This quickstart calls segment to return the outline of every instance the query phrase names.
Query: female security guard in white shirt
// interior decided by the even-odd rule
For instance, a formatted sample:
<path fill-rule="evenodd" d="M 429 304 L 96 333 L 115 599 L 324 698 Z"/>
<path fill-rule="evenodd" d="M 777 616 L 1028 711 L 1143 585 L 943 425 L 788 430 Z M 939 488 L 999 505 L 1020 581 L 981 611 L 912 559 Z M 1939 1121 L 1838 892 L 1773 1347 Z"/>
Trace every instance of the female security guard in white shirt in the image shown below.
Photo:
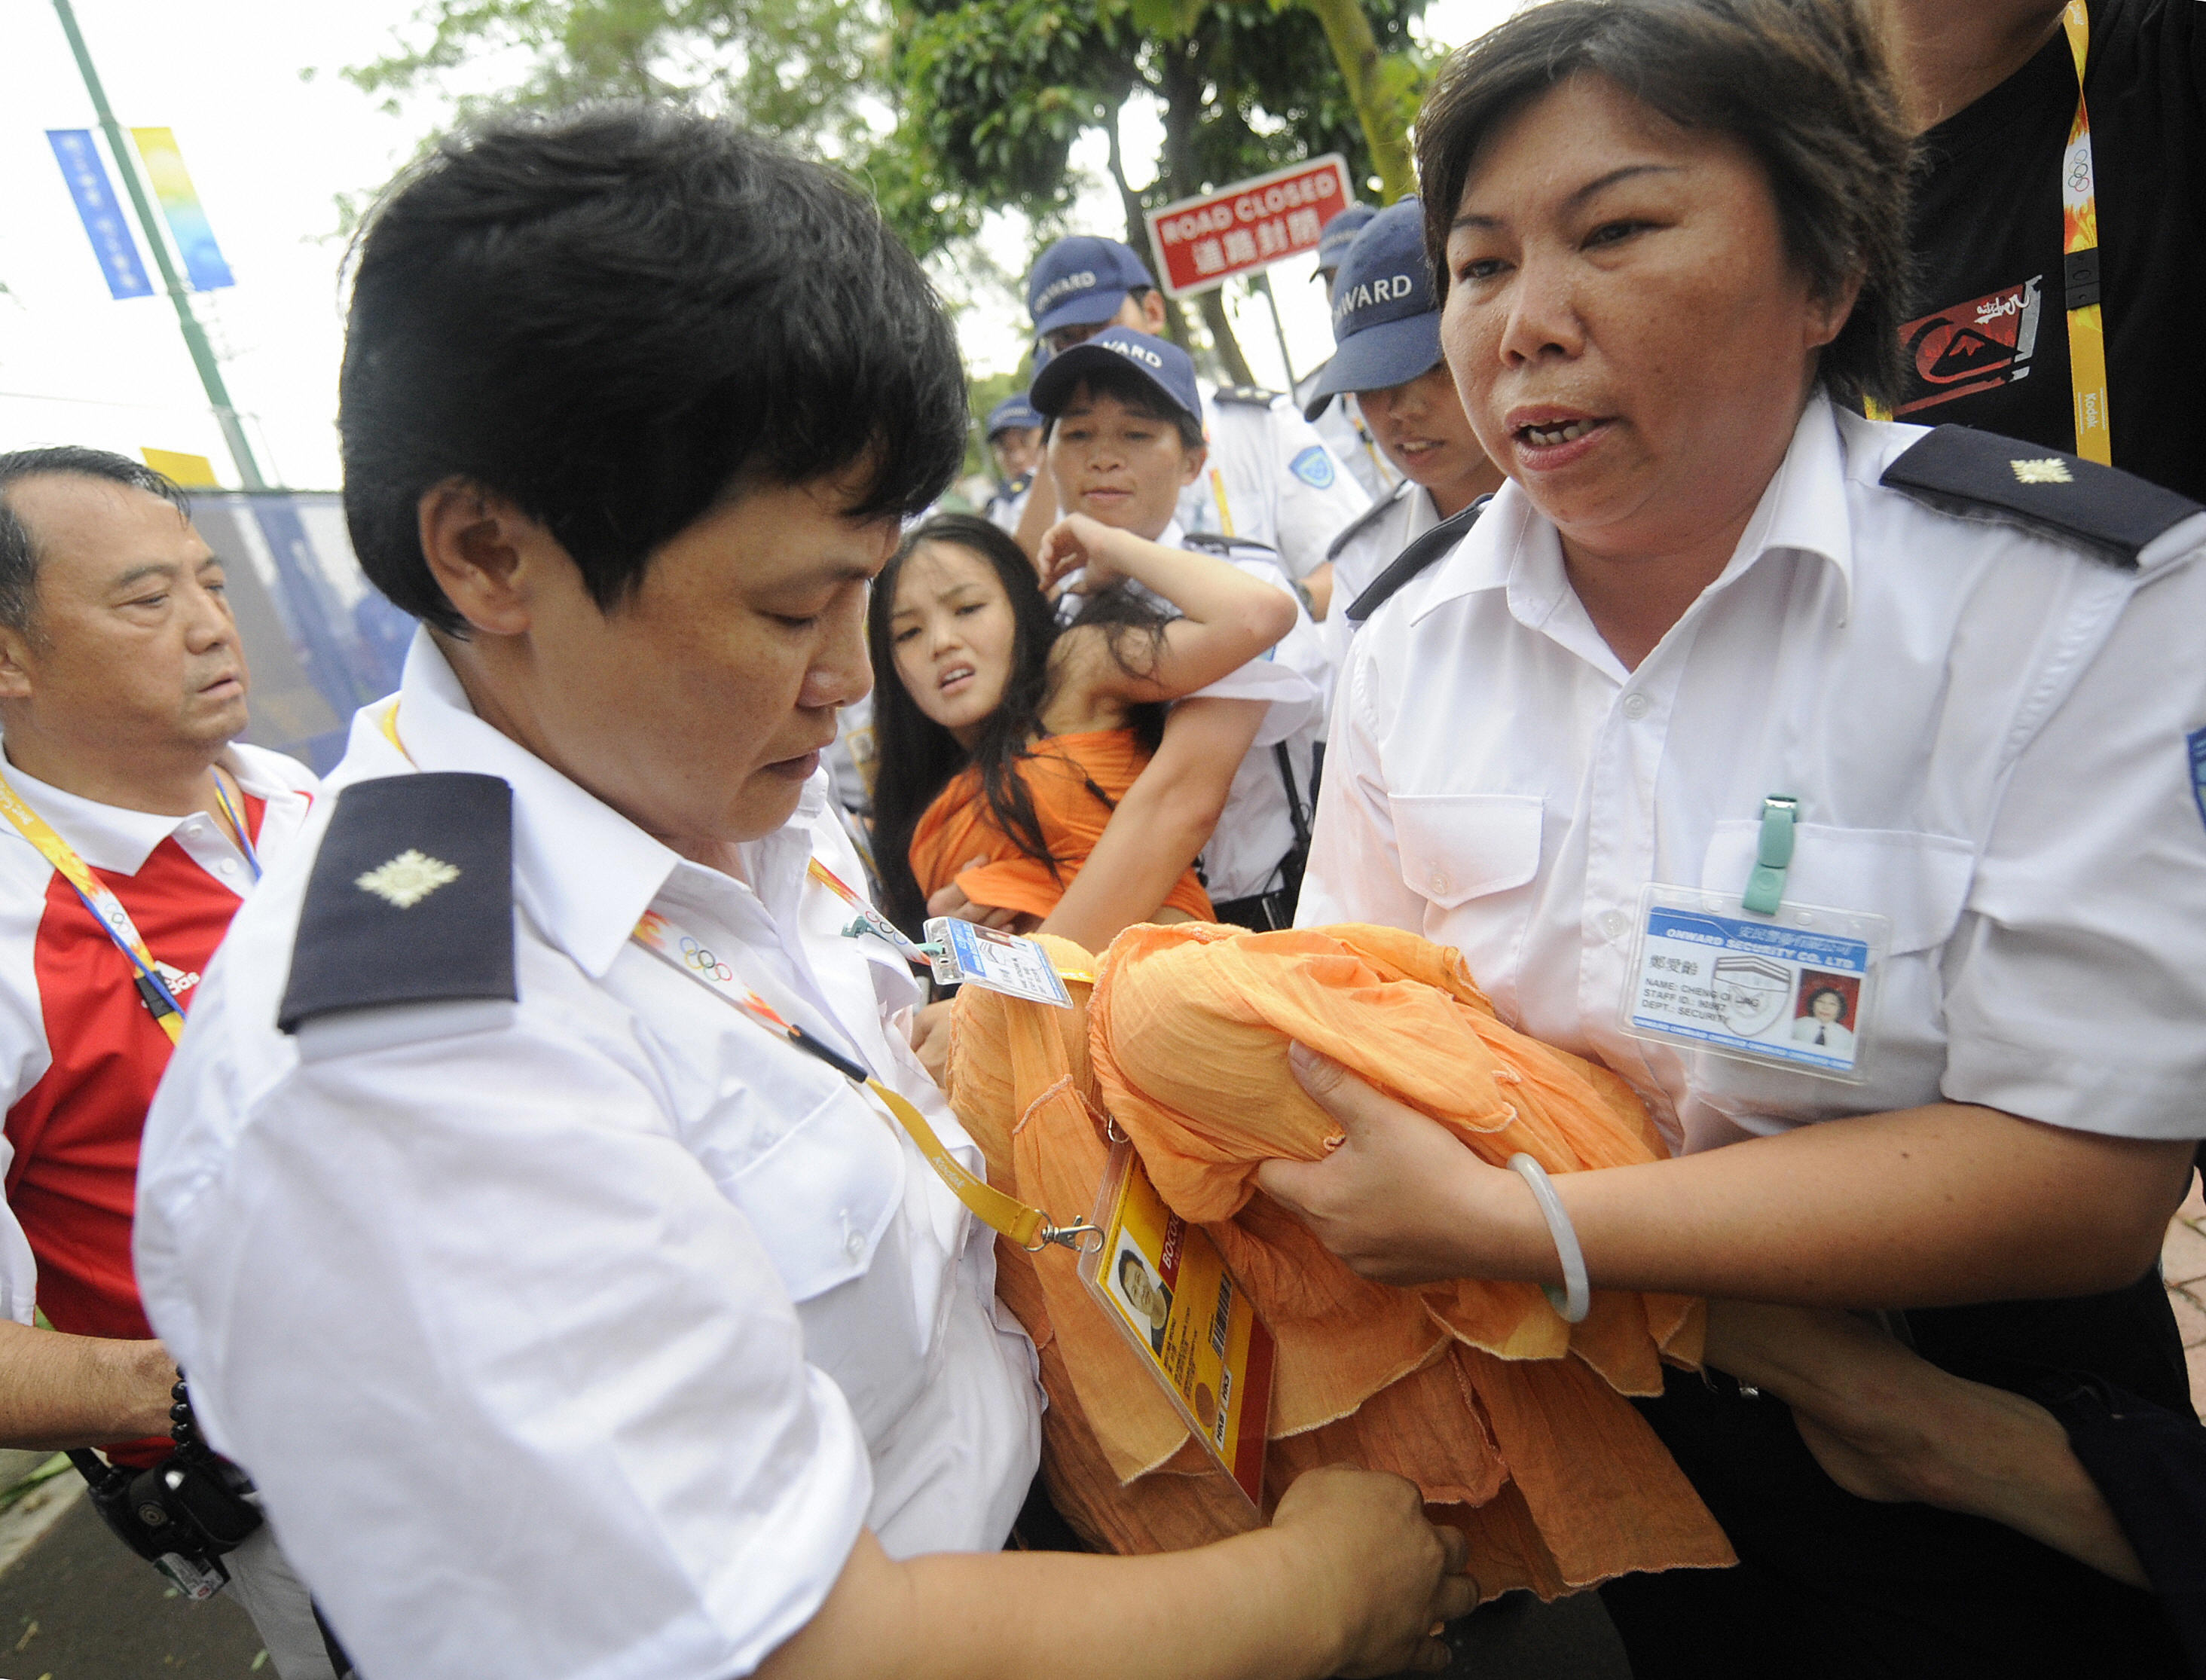
<path fill-rule="evenodd" d="M 2077 1371 L 2176 1410 L 2188 1399 L 2154 1259 L 2188 1177 L 2206 1072 L 2206 807 L 2196 783 L 2205 752 L 2206 516 L 2167 491 L 1983 434 L 1869 424 L 1829 401 L 1886 389 L 1895 348 L 1906 145 L 1867 24 L 1848 4 L 1567 0 L 1521 14 L 1460 57 L 1418 125 L 1446 354 L 1481 442 L 1512 479 L 1480 521 L 1370 621 L 1342 677 L 1302 922 L 1388 922 L 1458 946 L 1505 1019 L 1618 1070 L 1643 1095 L 1680 1159 L 1558 1180 L 1564 1223 L 1551 1226 L 1517 1174 L 1483 1166 L 1430 1123 L 1362 1087 L 1331 1087 L 1349 1141 L 1322 1165 L 1271 1164 L 1262 1182 L 1361 1269 L 1396 1281 L 1470 1275 L 1557 1281 L 1573 1239 L 1593 1284 L 1906 1312 L 1917 1349 L 1962 1372 L 2020 1384 L 2032 1367 Z M 1738 1570 L 1637 1578 L 1604 1589 L 1638 1674 L 2161 1672 L 2179 1667 L 2156 1603 L 2003 1529 L 1953 1512 L 1849 1498 L 1810 1462 L 1783 1407 L 1690 1377 L 1647 1409 L 1741 1552 Z M 1891 932 L 1852 1085 L 1625 1033 L 1649 885 L 1743 892 L 1756 867 L 1767 797 L 1797 798 L 1798 825 L 1782 903 L 1881 914 Z M 2090 1304 L 1952 1305 L 2100 1291 Z"/>
<path fill-rule="evenodd" d="M 834 177 L 738 130 L 671 111 L 621 108 L 497 124 L 444 147 L 377 211 L 357 268 L 342 401 L 349 526 L 370 576 L 424 622 L 398 696 L 357 721 L 331 817 L 263 891 L 211 974 L 147 1133 L 137 1264 L 153 1321 L 190 1372 L 206 1433 L 255 1473 L 276 1525 L 362 1671 L 410 1680 L 768 1675 L 1322 1675 L 1444 1663 L 1430 1627 L 1471 1602 L 1408 1483 L 1348 1472 L 1297 1483 L 1270 1528 L 1187 1555 L 1122 1559 L 999 1553 L 1036 1463 L 1038 1400 L 1029 1348 L 993 1314 L 992 1233 L 977 1227 L 882 1105 L 742 1004 L 749 995 L 918 1109 L 969 1166 L 978 1159 L 897 1034 L 914 990 L 895 954 L 841 934 L 856 872 L 816 771 L 838 706 L 864 692 L 863 600 L 898 527 L 955 470 L 963 427 L 955 341 L 915 263 Z"/>

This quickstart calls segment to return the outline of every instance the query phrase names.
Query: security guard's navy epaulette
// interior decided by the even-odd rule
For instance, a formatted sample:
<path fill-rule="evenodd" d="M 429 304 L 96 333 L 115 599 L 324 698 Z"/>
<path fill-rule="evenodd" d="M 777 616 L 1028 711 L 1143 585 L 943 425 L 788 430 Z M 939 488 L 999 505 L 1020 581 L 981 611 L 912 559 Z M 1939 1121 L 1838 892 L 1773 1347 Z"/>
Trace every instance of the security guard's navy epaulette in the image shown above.
<path fill-rule="evenodd" d="M 513 909 L 511 788 L 500 777 L 474 773 L 418 773 L 355 783 L 340 793 L 310 875 L 277 1025 L 287 1034 L 319 1016 L 387 1004 L 517 998 Z"/>
<path fill-rule="evenodd" d="M 1476 521 L 1492 497 L 1479 497 L 1470 506 L 1432 528 L 1405 548 L 1346 610 L 1346 617 L 1351 623 L 1362 624 L 1404 586 L 1453 548 Z"/>
<path fill-rule="evenodd" d="M 1255 386 L 1219 387 L 1214 395 L 1214 400 L 1219 403 L 1250 406 L 1268 408 L 1277 401 L 1280 394 Z"/>
<path fill-rule="evenodd" d="M 1326 557 L 1327 561 L 1334 560 L 1346 545 L 1375 521 L 1393 508 L 1405 492 L 1417 488 L 1412 480 L 1404 480 L 1398 483 L 1388 494 L 1374 502 L 1370 507 L 1338 533 L 1329 545 Z"/>
<path fill-rule="evenodd" d="M 1243 551 L 1277 561 L 1279 551 L 1272 545 L 1249 539 L 1207 532 L 1183 533 L 1183 547 L 1192 550 L 1206 550 L 1225 555 Z"/>
<path fill-rule="evenodd" d="M 2200 506 L 2175 492 L 2114 468 L 1971 427 L 1941 425 L 1891 463 L 1879 482 L 1917 501 L 1958 516 L 2001 519 L 2053 534 L 2117 565 L 2133 569 L 2143 548 L 2182 520 L 2202 511 Z"/>

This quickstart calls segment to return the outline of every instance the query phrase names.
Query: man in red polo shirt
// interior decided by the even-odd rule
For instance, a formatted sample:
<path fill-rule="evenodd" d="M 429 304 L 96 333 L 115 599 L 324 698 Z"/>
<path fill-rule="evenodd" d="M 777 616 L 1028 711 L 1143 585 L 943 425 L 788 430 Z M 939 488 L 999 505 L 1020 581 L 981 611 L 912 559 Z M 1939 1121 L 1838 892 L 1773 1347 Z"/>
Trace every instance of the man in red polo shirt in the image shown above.
<path fill-rule="evenodd" d="M 58 1449 L 98 1446 L 116 1464 L 150 1467 L 170 1455 L 174 1366 L 146 1324 L 134 1278 L 131 1238 L 140 1130 L 182 1020 L 194 990 L 246 893 L 300 831 L 317 783 L 302 765 L 233 741 L 246 728 L 247 674 L 218 559 L 191 526 L 182 493 L 170 481 L 122 456 L 61 447 L 0 456 L 0 1086 L 6 1096 L 0 1241 L 0 1445 Z M 333 1671 L 307 1598 L 261 1528 L 224 1560 L 283 1680 L 327 1680 Z M 32 1328 L 34 1301 L 54 1328 Z M 139 978 L 147 956 L 160 983 Z"/>

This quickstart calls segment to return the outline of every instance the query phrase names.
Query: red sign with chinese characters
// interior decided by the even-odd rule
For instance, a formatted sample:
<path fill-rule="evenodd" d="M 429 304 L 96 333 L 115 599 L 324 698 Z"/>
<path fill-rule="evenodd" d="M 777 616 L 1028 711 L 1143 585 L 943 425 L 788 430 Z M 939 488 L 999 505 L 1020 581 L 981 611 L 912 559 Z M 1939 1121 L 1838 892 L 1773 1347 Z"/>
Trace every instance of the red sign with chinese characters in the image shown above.
<path fill-rule="evenodd" d="M 1329 155 L 1146 212 L 1151 243 L 1163 267 L 1163 288 L 1175 298 L 1215 288 L 1231 276 L 1255 271 L 1288 257 L 1315 249 L 1324 224 L 1350 202 L 1351 188 L 1345 161 L 1339 153 Z"/>

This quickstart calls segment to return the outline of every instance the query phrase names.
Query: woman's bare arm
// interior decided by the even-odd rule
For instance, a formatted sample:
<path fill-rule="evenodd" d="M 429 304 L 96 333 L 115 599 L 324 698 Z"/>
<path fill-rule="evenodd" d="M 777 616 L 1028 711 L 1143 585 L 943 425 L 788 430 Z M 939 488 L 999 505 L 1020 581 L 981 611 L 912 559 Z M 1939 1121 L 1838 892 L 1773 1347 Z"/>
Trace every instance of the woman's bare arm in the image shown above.
<path fill-rule="evenodd" d="M 1082 711 L 1097 699 L 1131 703 L 1177 700 L 1216 681 L 1264 653 L 1294 629 L 1297 604 L 1287 593 L 1213 557 L 1164 546 L 1079 514 L 1061 520 L 1046 536 L 1040 562 L 1046 588 L 1077 572 L 1080 593 L 1094 593 L 1122 580 L 1132 579 L 1167 600 L 1184 616 L 1165 626 L 1154 658 L 1130 671 L 1094 636 L 1094 649 L 1063 666 L 1051 710 Z"/>
<path fill-rule="evenodd" d="M 1448 1649 L 1430 1631 L 1476 1603 L 1476 1585 L 1461 1573 L 1467 1547 L 1459 1534 L 1425 1523 L 1416 1488 L 1398 1478 L 1338 1468 L 1306 1474 L 1287 1492 L 1270 1528 L 1192 1551 L 1133 1558 L 1046 1553 L 940 1554 L 895 1563 L 864 1534 L 821 1609 L 757 1671 L 766 1680 L 1320 1680 L 1329 1675 L 1370 1676 L 1445 1667 Z"/>
<path fill-rule="evenodd" d="M 1827 1474 L 1845 1490 L 1868 1499 L 1923 1503 L 1978 1516 L 2015 1528 L 2126 1584 L 2149 1590 L 2151 1584 L 2114 1513 L 2070 1447 L 2065 1428 L 2046 1409 L 2024 1397 L 1955 1376 L 1921 1358 L 1875 1326 L 1846 1312 L 1714 1300 L 1709 1303 L 1705 1362 L 1786 1403 L 1805 1443 Z"/>
<path fill-rule="evenodd" d="M 1261 728 L 1267 706 L 1264 701 L 1195 698 L 1174 705 L 1157 752 L 1118 803 L 1097 843 L 1040 930 L 1067 938 L 1099 953 L 1126 926 L 1152 918 L 1172 889 L 1210 840 L 1236 773 Z"/>
<path fill-rule="evenodd" d="M 2106 1136 L 2054 1127 L 1987 1108 L 1946 1103 L 1827 1122 L 1668 1160 L 1555 1177 L 1595 1285 L 1844 1308 L 1911 1307 L 2096 1293 L 2131 1284 L 2151 1265 L 2188 1181 L 2194 1143 Z M 1555 1247 L 1528 1189 L 1514 1172 L 1482 1162 L 1435 1122 L 1299 1049 L 1294 1059 L 1306 1085 L 1349 1135 L 1323 1163 L 1267 1162 L 1259 1181 L 1361 1273 L 1398 1284 L 1459 1276 L 1559 1281 Z"/>

